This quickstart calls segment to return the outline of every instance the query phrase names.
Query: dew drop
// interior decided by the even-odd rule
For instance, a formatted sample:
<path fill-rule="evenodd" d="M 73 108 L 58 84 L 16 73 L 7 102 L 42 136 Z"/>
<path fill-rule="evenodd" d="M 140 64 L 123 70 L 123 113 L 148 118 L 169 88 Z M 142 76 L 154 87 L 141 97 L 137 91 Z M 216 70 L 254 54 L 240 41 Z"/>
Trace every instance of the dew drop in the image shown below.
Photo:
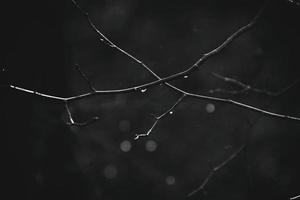
<path fill-rule="evenodd" d="M 185 75 L 187 76 L 184 76 L 184 79 L 186 79 L 190 76 Z"/>
<path fill-rule="evenodd" d="M 169 114 L 171 115 L 175 112 L 172 111 L 170 111 Z"/>
<path fill-rule="evenodd" d="M 141 89 L 141 92 L 144 93 L 148 90 L 145 88 L 146 89 Z"/>

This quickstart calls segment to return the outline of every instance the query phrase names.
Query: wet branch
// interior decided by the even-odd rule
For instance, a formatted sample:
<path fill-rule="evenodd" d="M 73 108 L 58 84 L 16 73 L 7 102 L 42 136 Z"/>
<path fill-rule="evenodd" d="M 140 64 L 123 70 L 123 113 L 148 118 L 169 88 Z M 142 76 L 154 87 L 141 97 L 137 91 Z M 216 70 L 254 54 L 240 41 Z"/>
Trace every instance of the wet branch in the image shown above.
<path fill-rule="evenodd" d="M 266 0 L 262 7 L 260 8 L 258 12 L 250 22 L 240 28 L 232 34 L 220 45 L 214 49 L 203 55 L 190 67 L 188 69 L 181 72 L 170 75 L 164 78 L 161 78 L 151 70 L 148 66 L 138 59 L 119 47 L 110 40 L 98 29 L 89 16 L 88 12 L 84 11 L 75 0 L 72 0 L 73 4 L 81 11 L 81 13 L 85 15 L 90 25 L 96 33 L 100 36 L 100 40 L 109 46 L 116 49 L 120 52 L 124 54 L 139 64 L 150 73 L 158 79 L 158 80 L 141 85 L 141 87 L 147 88 L 163 83 L 185 77 L 189 75 L 198 70 L 201 65 L 205 63 L 209 58 L 214 56 L 218 54 L 226 47 L 230 44 L 237 38 L 244 33 L 250 29 L 255 25 L 262 14 L 269 1 L 270 0 Z M 175 89 L 174 87 L 170 86 Z"/>
<path fill-rule="evenodd" d="M 84 127 L 89 125 L 98 120 L 99 120 L 99 117 L 97 116 L 93 117 L 90 119 L 84 122 L 76 122 L 73 117 L 71 112 L 67 101 L 65 101 L 65 109 L 66 109 L 69 121 L 70 122 L 66 122 L 67 125 L 71 126 Z"/>
<path fill-rule="evenodd" d="M 226 39 L 222 44 L 213 50 L 205 54 L 192 65 L 191 67 L 184 71 L 162 78 L 154 72 L 145 64 L 141 61 L 116 45 L 103 34 L 99 30 L 93 22 L 89 16 L 89 14 L 82 9 L 75 0 L 72 0 L 73 4 L 86 16 L 88 20 L 90 25 L 96 33 L 100 36 L 100 40 L 109 46 L 116 49 L 134 61 L 139 64 L 145 69 L 153 76 L 158 80 L 147 83 L 131 87 L 121 89 L 109 90 L 97 90 L 93 87 L 91 83 L 85 74 L 80 70 L 80 72 L 83 77 L 87 82 L 89 86 L 92 91 L 87 93 L 69 97 L 60 97 L 52 95 L 41 93 L 33 90 L 29 90 L 18 86 L 10 85 L 10 88 L 45 98 L 51 99 L 57 101 L 62 101 L 67 103 L 90 97 L 97 95 L 111 95 L 123 93 L 132 93 L 144 90 L 155 86 L 163 83 L 172 89 L 179 93 L 183 95 L 201 100 L 207 100 L 214 101 L 231 104 L 243 108 L 265 114 L 266 115 L 275 117 L 300 121 L 300 118 L 282 114 L 272 112 L 259 108 L 236 101 L 230 99 L 220 98 L 198 94 L 190 93 L 174 86 L 166 82 L 176 80 L 182 77 L 185 77 L 190 74 L 197 70 L 207 59 L 219 53 L 226 47 L 235 39 L 255 25 L 258 19 L 261 15 L 266 6 L 268 1 L 267 0 L 262 7 L 252 20 L 246 25 L 240 28 Z M 157 123 L 157 121 L 149 130 L 153 129 Z"/>
<path fill-rule="evenodd" d="M 173 114 L 174 110 L 183 100 L 186 96 L 186 94 L 183 94 L 173 105 L 164 112 L 158 116 L 154 115 L 151 115 L 154 117 L 154 121 L 152 125 L 149 130 L 145 133 L 137 134 L 136 135 L 134 139 L 136 140 L 140 138 L 140 137 L 144 137 L 150 135 L 153 130 L 159 121 L 166 117 L 166 116 L 171 115 Z"/>

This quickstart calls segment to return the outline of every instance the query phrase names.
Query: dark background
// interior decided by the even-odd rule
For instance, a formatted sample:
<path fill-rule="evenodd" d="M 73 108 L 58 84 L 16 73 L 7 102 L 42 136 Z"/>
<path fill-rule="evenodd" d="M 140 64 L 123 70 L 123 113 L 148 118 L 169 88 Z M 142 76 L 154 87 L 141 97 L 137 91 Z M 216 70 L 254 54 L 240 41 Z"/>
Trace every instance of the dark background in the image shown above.
<path fill-rule="evenodd" d="M 67 118 L 65 105 L 6 88 L 7 83 L 50 94 L 61 96 L 75 95 L 89 91 L 87 85 L 74 68 L 74 63 L 79 63 L 97 89 L 114 89 L 128 87 L 154 80 L 151 76 L 138 65 L 119 53 L 103 44 L 89 26 L 87 21 L 70 1 L 8 1 L 1 5 L 1 49 L 1 102 L 3 154 L 2 158 L 4 191 L 2 199 L 143 199 L 186 199 L 186 195 L 200 185 L 210 170 L 210 166 L 217 166 L 243 144 L 247 144 L 246 149 L 211 179 L 206 189 L 206 196 L 200 192 L 189 199 L 285 199 L 300 194 L 299 149 L 300 135 L 300 123 L 266 116 L 231 105 L 193 99 L 187 99 L 168 117 L 159 123 L 150 136 L 134 141 L 134 135 L 148 130 L 152 123 L 151 113 L 159 114 L 172 105 L 179 96 L 162 85 L 141 93 L 101 96 L 76 102 L 70 106 L 76 120 L 83 121 L 96 115 L 101 118 L 96 123 L 84 128 L 69 127 L 65 125 Z M 250 21 L 261 5 L 262 1 L 183 1 L 92 0 L 79 2 L 102 31 L 117 44 L 142 60 L 161 76 L 166 76 L 190 67 L 202 54 L 216 47 L 238 28 Z M 218 88 L 237 89 L 212 76 L 210 72 L 216 72 L 239 80 L 257 87 L 277 92 L 299 78 L 299 54 L 300 36 L 299 23 L 300 7 L 280 0 L 271 2 L 258 24 L 218 55 L 204 64 L 202 68 L 187 79 L 172 82 L 177 86 L 191 92 L 211 95 L 208 90 Z M 214 95 L 234 99 L 275 112 L 300 116 L 299 93 L 300 86 L 296 85 L 282 95 L 275 97 L 252 93 L 230 96 L 223 94 Z M 122 152 L 120 145 L 124 140 L 132 144 L 129 152 Z M 215 106 L 215 111 L 209 114 L 205 107 L 211 103 Z M 157 144 L 155 151 L 151 152 L 144 145 Z M 171 176 L 176 182 L 167 183 Z"/>

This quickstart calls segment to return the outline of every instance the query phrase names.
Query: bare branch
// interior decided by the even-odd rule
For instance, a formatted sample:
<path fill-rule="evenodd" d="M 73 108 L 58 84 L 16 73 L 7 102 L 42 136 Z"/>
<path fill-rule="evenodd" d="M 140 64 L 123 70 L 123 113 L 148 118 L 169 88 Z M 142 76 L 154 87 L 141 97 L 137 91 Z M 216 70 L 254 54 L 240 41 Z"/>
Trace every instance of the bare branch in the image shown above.
<path fill-rule="evenodd" d="M 71 1 L 87 19 L 90 26 L 96 33 L 100 38 L 100 41 L 112 48 L 116 49 L 118 51 L 126 56 L 132 60 L 136 63 L 140 65 L 157 79 L 160 80 L 160 77 L 153 72 L 144 62 L 132 55 L 128 52 L 121 48 L 110 40 L 108 37 L 103 34 L 100 30 L 94 23 L 89 15 L 89 13 L 83 10 L 79 4 L 74 0 Z"/>
<path fill-rule="evenodd" d="M 65 123 L 70 126 L 74 126 L 83 127 L 91 124 L 92 123 L 93 123 L 99 119 L 100 118 L 96 116 L 84 122 L 75 122 L 72 116 L 69 106 L 67 101 L 65 101 L 65 106 L 68 116 L 69 122 Z"/>
<path fill-rule="evenodd" d="M 156 119 L 150 128 L 146 133 L 136 134 L 134 140 L 137 140 L 141 137 L 145 137 L 151 134 L 152 131 L 158 122 L 159 120 Z"/>
<path fill-rule="evenodd" d="M 265 115 L 274 117 L 278 118 L 287 119 L 298 121 L 300 121 L 300 118 L 298 117 L 291 116 L 277 113 L 269 111 L 259 108 L 237 101 L 231 99 L 221 98 L 210 96 L 198 94 L 190 93 L 183 90 L 181 90 L 183 94 L 184 94 L 188 97 L 197 98 L 195 99 L 203 100 L 207 100 L 231 104 L 236 106 L 250 110 L 261 113 Z M 24 92 L 36 95 L 42 97 L 49 98 L 54 100 L 67 101 L 73 101 L 101 94 L 102 95 L 112 94 L 125 93 L 132 92 L 136 92 L 144 88 L 142 87 L 136 87 L 117 90 L 110 90 L 100 91 L 98 90 L 95 92 L 86 93 L 81 95 L 70 97 L 64 98 L 41 93 L 23 88 L 10 85 L 11 88 Z"/>
<path fill-rule="evenodd" d="M 75 0 L 72 0 L 73 4 L 86 16 L 91 26 L 97 33 L 100 37 L 100 40 L 106 43 L 111 47 L 116 49 L 127 56 L 132 59 L 137 63 L 139 64 L 150 73 L 158 79 L 158 80 L 148 83 L 142 85 L 143 88 L 146 88 L 177 79 L 186 77 L 194 72 L 199 69 L 199 66 L 205 63 L 205 61 L 221 52 L 222 50 L 230 44 L 237 38 L 244 33 L 253 27 L 257 22 L 257 21 L 262 14 L 269 0 L 266 0 L 264 4 L 260 9 L 256 15 L 254 17 L 247 25 L 243 26 L 236 31 L 231 35 L 220 45 L 214 49 L 203 55 L 190 67 L 188 69 L 178 73 L 168 76 L 164 78 L 161 78 L 156 74 L 146 65 L 141 61 L 127 52 L 116 45 L 106 37 L 103 33 L 99 31 L 96 26 L 92 21 L 87 12 L 83 10 Z M 170 85 L 169 86 L 178 91 L 174 86 Z"/>
<path fill-rule="evenodd" d="M 235 85 L 240 87 L 242 89 L 238 90 L 229 90 L 220 88 L 209 90 L 210 93 L 224 93 L 232 95 L 235 95 L 245 93 L 249 91 L 256 92 L 254 93 L 259 93 L 270 96 L 278 96 L 284 93 L 288 90 L 294 86 L 299 83 L 300 79 L 296 80 L 291 84 L 287 86 L 276 92 L 273 92 L 268 90 L 256 88 L 235 79 L 228 77 L 223 76 L 217 73 L 212 73 L 212 75 L 224 81 Z"/>
<path fill-rule="evenodd" d="M 76 71 L 77 69 L 83 78 L 87 83 L 89 87 L 92 92 L 96 92 L 96 90 L 94 86 L 93 86 L 91 82 L 87 76 L 81 69 L 80 65 L 76 63 L 75 65 Z"/>
<path fill-rule="evenodd" d="M 166 117 L 169 114 L 173 114 L 174 110 L 183 100 L 186 96 L 186 94 L 183 94 L 173 105 L 164 112 L 158 116 L 152 115 L 154 118 L 155 119 L 154 122 L 150 128 L 146 133 L 138 134 L 137 133 L 134 139 L 136 140 L 140 138 L 140 137 L 144 137 L 150 135 L 153 130 L 159 121 Z"/>
<path fill-rule="evenodd" d="M 263 109 L 246 104 L 230 99 L 221 98 L 209 96 L 197 94 L 188 93 L 187 95 L 194 98 L 200 99 L 204 99 L 213 101 L 226 103 L 230 104 L 243 108 L 257 112 L 261 113 L 267 116 L 270 116 L 283 119 L 287 119 L 291 120 L 300 121 L 300 118 L 298 117 L 291 116 L 268 111 Z"/>
<path fill-rule="evenodd" d="M 300 195 L 296 195 L 298 196 L 291 197 L 290 200 L 294 200 L 300 198 Z"/>
<path fill-rule="evenodd" d="M 188 194 L 187 196 L 190 197 L 201 191 L 204 191 L 206 186 L 210 180 L 217 172 L 218 171 L 224 167 L 231 161 L 235 158 L 236 158 L 239 153 L 244 149 L 245 145 L 244 143 L 237 151 L 236 151 L 232 154 L 225 160 L 217 166 L 213 167 L 207 176 L 198 188 L 197 188 Z"/>
<path fill-rule="evenodd" d="M 166 82 L 173 80 L 183 77 L 185 77 L 195 71 L 202 64 L 209 58 L 217 54 L 227 46 L 235 39 L 243 33 L 253 27 L 257 20 L 261 15 L 268 1 L 265 2 L 265 3 L 253 19 L 246 25 L 242 27 L 235 32 L 230 36 L 219 46 L 213 50 L 208 53 L 204 54 L 193 66 L 186 70 L 173 75 L 169 76 L 165 78 L 161 78 L 154 72 L 142 62 L 125 51 L 118 47 L 113 43 L 98 30 L 91 20 L 88 14 L 80 8 L 75 0 L 72 1 L 88 19 L 91 25 L 96 31 L 99 35 L 103 37 L 101 41 L 104 40 L 109 43 L 111 47 L 115 48 L 121 52 L 125 52 L 124 54 L 136 61 L 138 63 L 142 64 L 146 70 L 159 80 L 132 87 L 122 89 L 110 90 L 98 90 L 91 92 L 75 96 L 69 97 L 60 97 L 41 93 L 12 85 L 9 87 L 17 90 L 35 95 L 46 98 L 65 102 L 66 101 L 70 102 L 78 100 L 96 95 L 110 95 L 115 94 L 135 92 L 149 88 L 155 86 L 159 84 L 164 83 L 169 87 L 180 93 L 190 97 L 196 98 L 202 100 L 207 100 L 220 102 L 232 104 L 243 108 L 262 113 L 269 116 L 300 121 L 300 118 L 281 114 L 275 113 L 265 110 L 249 105 L 236 101 L 230 99 L 226 99 L 203 95 L 190 93 L 186 91 L 180 89 Z"/>
<path fill-rule="evenodd" d="M 74 124 L 74 122 L 71 112 L 69 108 L 68 102 L 66 100 L 65 105 L 65 107 L 67 112 L 70 123 L 70 124 Z"/>

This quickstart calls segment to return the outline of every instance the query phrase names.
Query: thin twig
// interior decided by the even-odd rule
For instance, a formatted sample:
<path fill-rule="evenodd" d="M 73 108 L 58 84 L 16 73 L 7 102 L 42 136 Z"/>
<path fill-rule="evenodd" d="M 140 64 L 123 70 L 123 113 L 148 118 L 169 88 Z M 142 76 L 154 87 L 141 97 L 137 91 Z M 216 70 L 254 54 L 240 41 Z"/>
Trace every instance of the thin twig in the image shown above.
<path fill-rule="evenodd" d="M 265 110 L 261 108 L 256 107 L 237 101 L 231 99 L 214 97 L 205 95 L 191 93 L 181 90 L 188 97 L 190 97 L 202 100 L 206 100 L 225 103 L 231 104 L 236 106 L 250 110 L 264 114 L 268 116 L 277 117 L 275 118 L 288 119 L 298 121 L 300 121 L 300 118 L 288 115 L 281 114 Z M 103 94 L 101 95 L 110 94 L 123 93 L 134 92 L 139 91 L 139 90 L 135 88 L 131 88 L 119 90 L 111 90 L 101 91 L 97 90 L 96 92 L 88 93 L 76 96 L 63 98 L 65 97 L 59 97 L 41 93 L 23 88 L 10 85 L 10 87 L 17 90 L 35 95 L 42 97 L 49 98 L 54 100 L 65 101 L 63 102 L 67 101 L 69 102 L 96 95 Z M 138 87 L 141 88 L 143 87 Z"/>
<path fill-rule="evenodd" d="M 229 99 L 225 99 L 209 96 L 197 94 L 189 93 L 165 82 L 187 76 L 194 71 L 209 58 L 217 54 L 227 46 L 235 39 L 243 33 L 253 27 L 257 20 L 261 15 L 268 1 L 266 2 L 259 11 L 253 19 L 246 25 L 242 27 L 235 32 L 230 36 L 219 46 L 213 50 L 208 53 L 204 54 L 193 66 L 186 70 L 173 75 L 169 76 L 165 78 L 161 78 L 156 74 L 148 67 L 139 60 L 132 56 L 129 56 L 138 63 L 142 63 L 146 69 L 159 80 L 132 87 L 122 89 L 112 90 L 98 90 L 91 92 L 75 96 L 69 97 L 60 97 L 46 94 L 16 86 L 10 84 L 10 88 L 12 88 L 24 92 L 36 95 L 42 97 L 55 100 L 62 101 L 66 101 L 70 102 L 73 101 L 78 100 L 96 95 L 110 95 L 114 94 L 134 92 L 146 89 L 162 83 L 164 83 L 175 90 L 190 97 L 196 98 L 202 100 L 208 100 L 215 101 L 232 104 L 240 107 L 259 112 L 269 116 L 300 121 L 300 118 L 271 112 L 249 105 L 236 101 Z M 111 41 L 105 37 L 96 27 L 93 23 L 89 17 L 88 13 L 85 12 L 80 8 L 75 0 L 71 0 L 88 18 L 91 24 L 96 30 L 99 35 L 103 35 L 103 40 L 106 38 L 106 42 Z M 124 51 L 126 55 L 131 55 L 126 52 L 115 45 L 116 44 L 111 43 L 111 47 Z"/>
<path fill-rule="evenodd" d="M 146 88 L 150 87 L 170 81 L 177 79 L 186 77 L 194 72 L 200 68 L 198 67 L 206 62 L 209 58 L 214 56 L 221 52 L 222 50 L 230 44 L 237 38 L 244 33 L 253 27 L 257 22 L 257 21 L 262 14 L 269 0 L 266 0 L 264 4 L 258 12 L 250 22 L 240 28 L 232 34 L 220 45 L 214 49 L 204 54 L 190 67 L 188 69 L 163 78 L 161 78 L 156 74 L 146 65 L 140 60 L 130 54 L 116 45 L 103 34 L 96 26 L 91 19 L 88 13 L 82 9 L 76 1 L 72 0 L 73 4 L 81 11 L 81 13 L 85 15 L 88 20 L 90 25 L 96 33 L 100 36 L 100 40 L 111 47 L 116 49 L 120 52 L 124 54 L 135 61 L 136 63 L 140 64 L 144 68 L 159 80 L 154 81 L 141 85 L 141 88 Z M 169 85 L 174 89 L 174 86 Z"/>
<path fill-rule="evenodd" d="M 229 90 L 221 88 L 220 88 L 209 90 L 210 93 L 224 93 L 232 95 L 235 95 L 245 93 L 249 91 L 255 92 L 256 93 L 260 93 L 269 96 L 278 96 L 284 93 L 288 90 L 294 86 L 299 83 L 300 79 L 295 80 L 293 83 L 287 86 L 276 92 L 271 91 L 263 89 L 256 88 L 242 82 L 238 80 L 228 77 L 223 76 L 217 73 L 212 73 L 213 76 L 222 80 L 225 82 L 227 82 L 236 85 L 242 89 L 238 90 Z"/>
<path fill-rule="evenodd" d="M 74 124 L 74 122 L 71 112 L 69 108 L 68 102 L 66 100 L 65 105 L 65 107 L 67 112 L 70 123 L 70 124 Z"/>
<path fill-rule="evenodd" d="M 300 198 L 300 195 L 296 195 L 298 196 L 291 197 L 290 200 L 294 200 Z"/>
<path fill-rule="evenodd" d="M 262 13 L 265 7 L 266 3 L 262 7 L 253 19 L 246 25 L 242 27 L 235 32 L 230 36 L 219 46 L 215 49 L 203 55 L 192 67 L 185 71 L 170 76 L 165 78 L 161 78 L 146 65 L 141 61 L 125 51 L 113 43 L 103 34 L 99 31 L 89 16 L 89 14 L 82 9 L 75 0 L 72 0 L 73 4 L 87 17 L 90 24 L 95 31 L 102 37 L 101 41 L 105 41 L 109 43 L 111 47 L 113 47 L 122 52 L 136 62 L 141 64 L 142 62 L 144 68 L 151 74 L 159 80 L 132 87 L 122 89 L 112 90 L 96 90 L 96 92 L 91 93 L 87 93 L 80 95 L 65 98 L 41 93 L 12 85 L 10 85 L 11 88 L 19 90 L 24 92 L 31 93 L 35 94 L 39 96 L 58 100 L 69 101 L 80 100 L 78 99 L 84 98 L 95 95 L 113 94 L 134 92 L 143 89 L 158 85 L 158 84 L 165 83 L 170 87 L 179 92 L 187 95 L 187 92 L 165 82 L 167 81 L 176 79 L 182 76 L 187 76 L 186 71 L 192 72 L 195 67 L 206 60 L 210 57 L 218 53 L 228 45 L 236 38 L 254 25 Z"/>
<path fill-rule="evenodd" d="M 210 180 L 217 172 L 218 171 L 228 164 L 231 161 L 235 158 L 236 158 L 239 153 L 244 149 L 245 145 L 244 143 L 237 151 L 236 151 L 228 157 L 228 158 L 218 165 L 212 168 L 210 172 L 209 172 L 207 176 L 198 188 L 197 188 L 188 194 L 187 196 L 190 197 L 201 191 L 204 191 L 206 186 Z"/>
<path fill-rule="evenodd" d="M 67 101 L 65 101 L 65 106 L 68 116 L 69 122 L 66 122 L 66 124 L 70 126 L 74 126 L 83 127 L 91 124 L 92 123 L 93 123 L 99 119 L 100 118 L 96 116 L 84 122 L 75 122 L 75 120 L 74 120 L 71 112 Z"/>
<path fill-rule="evenodd" d="M 99 37 L 101 42 L 102 42 L 110 47 L 115 49 L 126 56 L 132 60 L 136 63 L 140 65 L 147 71 L 152 75 L 159 80 L 162 79 L 154 72 L 142 61 L 136 57 L 132 55 L 128 52 L 123 49 L 110 40 L 107 36 L 105 36 L 95 24 L 89 15 L 89 13 L 82 9 L 82 8 L 75 0 L 71 0 L 72 2 L 78 9 L 87 19 L 90 26 L 93 30 Z"/>
<path fill-rule="evenodd" d="M 89 87 L 92 92 L 96 92 L 96 89 L 95 88 L 87 76 L 81 69 L 80 65 L 76 63 L 75 66 L 76 69 L 80 74 L 86 82 L 87 83 Z"/>
<path fill-rule="evenodd" d="M 159 121 L 164 118 L 170 114 L 173 114 L 174 110 L 183 100 L 186 96 L 186 94 L 183 94 L 173 105 L 161 114 L 159 116 L 153 115 L 152 116 L 154 117 L 154 121 L 152 125 L 149 130 L 145 133 L 137 134 L 136 135 L 134 139 L 136 140 L 140 138 L 140 137 L 144 137 L 150 135 L 153 130 Z"/>

